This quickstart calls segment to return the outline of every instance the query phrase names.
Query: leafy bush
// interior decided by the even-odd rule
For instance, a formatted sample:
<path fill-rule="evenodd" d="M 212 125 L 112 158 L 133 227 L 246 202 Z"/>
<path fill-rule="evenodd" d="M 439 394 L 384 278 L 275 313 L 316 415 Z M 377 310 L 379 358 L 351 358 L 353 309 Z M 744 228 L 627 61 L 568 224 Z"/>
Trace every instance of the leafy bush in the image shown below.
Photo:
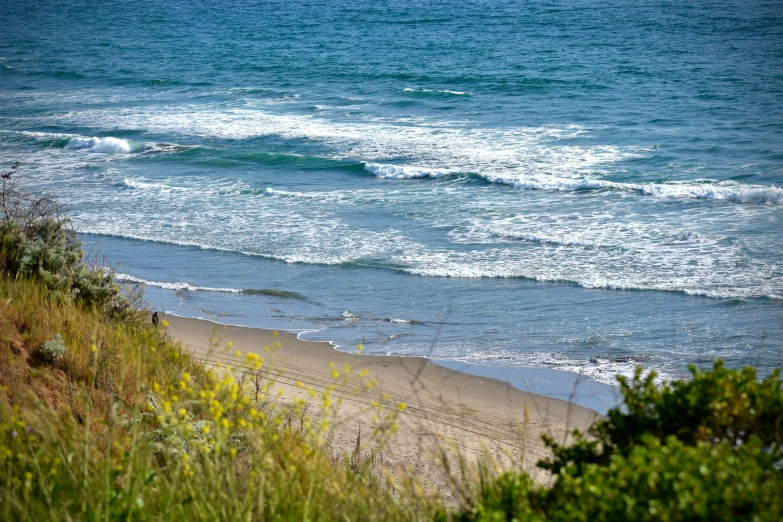
<path fill-rule="evenodd" d="M 20 276 L 32 277 L 41 280 L 51 292 L 78 299 L 87 306 L 94 306 L 110 313 L 123 313 L 128 310 L 130 303 L 121 292 L 121 287 L 114 282 L 113 271 L 105 267 L 91 266 L 84 262 L 84 251 L 74 232 L 69 227 L 69 221 L 60 216 L 56 203 L 51 199 L 41 196 L 37 197 L 14 186 L 11 181 L 15 171 L 2 176 L 3 183 L 0 192 L 0 206 L 3 211 L 0 215 L 0 270 L 13 277 Z"/>
<path fill-rule="evenodd" d="M 671 436 L 664 443 L 653 437 L 646 438 L 645 443 L 635 446 L 628 455 L 612 454 L 607 465 L 588 464 L 581 476 L 565 472 L 560 477 L 548 500 L 550 506 L 559 506 L 549 518 L 553 520 L 698 520 L 721 521 L 752 520 L 780 520 L 783 482 L 780 472 L 774 468 L 774 460 L 756 440 L 736 448 L 724 441 L 717 444 L 700 442 L 691 447 Z"/>
<path fill-rule="evenodd" d="M 552 490 L 532 485 L 526 475 L 506 474 L 482 492 L 481 501 L 478 506 L 456 517 L 460 521 L 484 522 L 513 520 L 526 521 L 580 521 L 603 520 L 667 521 L 690 520 L 721 521 L 750 520 L 780 520 L 783 485 L 780 472 L 774 469 L 774 459 L 755 441 L 735 449 L 725 441 L 714 445 L 701 442 L 691 447 L 671 436 L 663 443 L 651 436 L 627 455 L 613 454 L 606 465 L 588 464 L 583 466 L 579 474 L 572 473 L 574 465 L 564 468 Z"/>
<path fill-rule="evenodd" d="M 606 419 L 595 424 L 589 431 L 590 440 L 575 432 L 578 442 L 568 447 L 559 446 L 550 438 L 546 440 L 556 458 L 542 463 L 542 467 L 556 473 L 570 462 L 579 466 L 587 463 L 606 464 L 611 456 L 618 453 L 626 456 L 647 437 L 654 437 L 662 441 L 669 436 L 674 436 L 684 443 L 691 445 L 701 441 L 713 443 L 726 442 L 735 447 L 755 436 L 765 449 L 778 459 L 783 458 L 783 389 L 779 369 L 762 381 L 758 381 L 755 370 L 749 367 L 739 370 L 726 369 L 721 361 L 716 361 L 713 371 L 700 371 L 691 366 L 692 379 L 688 381 L 677 381 L 658 387 L 654 384 L 655 373 L 643 377 L 639 368 L 632 380 L 618 375 L 625 407 L 610 410 Z"/>
<path fill-rule="evenodd" d="M 47 361 L 55 363 L 61 361 L 67 350 L 64 344 L 64 342 L 60 334 L 58 332 L 52 340 L 48 341 L 41 346 L 40 351 L 43 356 Z"/>
<path fill-rule="evenodd" d="M 483 486 L 471 506 L 455 516 L 458 521 L 554 520 L 558 521 L 595 520 L 705 520 L 781 520 L 783 516 L 783 475 L 781 468 L 783 433 L 783 384 L 778 371 L 759 382 L 753 369 L 729 370 L 718 361 L 711 372 L 691 369 L 693 380 L 655 386 L 653 373 L 643 378 L 640 368 L 632 379 L 619 378 L 625 402 L 622 407 L 610 410 L 606 419 L 598 422 L 584 435 L 575 430 L 575 443 L 559 446 L 550 436 L 544 439 L 553 452 L 553 458 L 539 462 L 539 466 L 556 474 L 552 487 L 535 486 L 525 474 L 509 473 Z"/>

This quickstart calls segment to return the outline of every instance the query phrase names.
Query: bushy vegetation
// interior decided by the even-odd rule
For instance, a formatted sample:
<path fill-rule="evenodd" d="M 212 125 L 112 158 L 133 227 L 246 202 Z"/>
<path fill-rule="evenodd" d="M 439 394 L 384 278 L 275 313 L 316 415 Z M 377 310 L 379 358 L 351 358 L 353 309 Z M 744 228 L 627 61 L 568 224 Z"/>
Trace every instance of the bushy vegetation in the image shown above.
<path fill-rule="evenodd" d="M 82 245 L 69 225 L 69 221 L 60 214 L 58 205 L 53 199 L 32 193 L 18 187 L 19 175 L 15 167 L 0 177 L 0 208 L 0 269 L 9 277 L 33 277 L 42 283 L 52 292 L 63 298 L 78 300 L 81 304 L 98 308 L 109 314 L 122 314 L 129 310 L 131 302 L 128 297 L 114 281 L 114 272 L 110 268 L 86 263 Z"/>
<path fill-rule="evenodd" d="M 765 520 L 774 521 L 783 519 L 783 474 L 781 467 L 783 440 L 783 387 L 778 370 L 760 382 L 752 369 L 730 370 L 717 361 L 712 371 L 701 371 L 691 367 L 692 379 L 656 386 L 654 372 L 643 378 L 640 368 L 632 380 L 619 377 L 625 405 L 609 412 L 607 418 L 594 424 L 587 434 L 574 432 L 575 442 L 562 446 L 549 437 L 545 439 L 554 456 L 538 464 L 554 473 L 554 484 L 548 487 L 532 484 L 526 476 L 510 473 L 482 485 L 471 506 L 455 518 L 462 521 L 624 520 L 703 521 Z"/>

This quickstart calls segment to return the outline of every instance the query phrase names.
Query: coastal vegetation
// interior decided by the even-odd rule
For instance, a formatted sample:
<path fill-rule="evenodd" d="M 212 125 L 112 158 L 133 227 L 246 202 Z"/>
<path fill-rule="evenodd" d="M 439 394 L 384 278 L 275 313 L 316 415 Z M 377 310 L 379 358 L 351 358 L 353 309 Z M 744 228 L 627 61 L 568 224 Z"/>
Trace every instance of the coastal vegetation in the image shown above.
<path fill-rule="evenodd" d="M 431 520 L 443 521 L 646 520 L 780 520 L 783 516 L 783 383 L 777 371 L 760 381 L 752 369 L 732 370 L 718 362 L 710 372 L 694 369 L 691 380 L 656 386 L 654 374 L 619 380 L 625 402 L 583 434 L 576 432 L 569 443 L 545 439 L 552 455 L 538 465 L 552 473 L 548 484 L 535 483 L 526 473 L 497 467 L 491 460 L 463 464 L 472 468 L 458 483 L 459 504 L 448 507 L 409 475 L 385 473 L 358 445 L 353 455 L 336 455 L 329 442 L 341 388 L 370 377 L 346 369 L 331 368 L 333 384 L 322 390 L 307 389 L 318 411 L 309 412 L 304 401 L 279 396 L 266 369 L 275 345 L 242 355 L 250 373 L 226 367 L 207 368 L 150 321 L 137 295 L 115 283 L 111 268 L 85 261 L 82 247 L 54 202 L 6 185 L 2 195 L 3 213 L 0 232 L 0 517 L 4 520 Z M 380 444 L 391 443 L 397 416 L 406 405 L 386 403 L 366 386 L 367 402 L 377 408 L 380 428 L 372 435 Z M 230 343 L 215 349 L 231 350 Z"/>
<path fill-rule="evenodd" d="M 640 368 L 632 379 L 618 377 L 624 399 L 623 406 L 609 411 L 606 418 L 595 423 L 585 435 L 575 431 L 575 442 L 562 446 L 550 437 L 545 438 L 554 455 L 538 464 L 554 474 L 554 482 L 550 487 L 533 484 L 526 475 L 512 472 L 484 484 L 472 507 L 456 518 L 461 521 L 532 520 L 646 520 L 655 521 L 696 520 L 713 521 L 758 520 L 780 520 L 783 515 L 783 389 L 779 370 L 760 382 L 753 368 L 729 370 L 719 361 L 710 372 L 691 368 L 693 379 L 656 386 L 654 372 L 643 378 Z"/>

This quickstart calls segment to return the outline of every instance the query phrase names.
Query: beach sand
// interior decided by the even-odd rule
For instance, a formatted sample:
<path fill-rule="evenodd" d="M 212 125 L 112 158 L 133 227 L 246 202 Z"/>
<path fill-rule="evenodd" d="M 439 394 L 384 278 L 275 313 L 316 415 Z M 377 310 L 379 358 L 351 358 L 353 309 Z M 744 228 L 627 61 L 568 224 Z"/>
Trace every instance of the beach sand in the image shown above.
<path fill-rule="evenodd" d="M 374 449 L 377 463 L 397 475 L 407 473 L 415 475 L 427 489 L 440 492 L 447 501 L 456 501 L 438 453 L 445 449 L 453 467 L 459 453 L 469 462 L 475 462 L 485 452 L 497 461 L 498 466 L 522 466 L 537 480 L 546 481 L 548 476 L 534 465 L 549 454 L 540 436 L 546 432 L 559 441 L 574 428 L 585 429 L 600 417 L 596 411 L 564 401 L 523 392 L 499 380 L 465 374 L 434 364 L 426 358 L 350 354 L 337 351 L 328 343 L 301 341 L 291 334 L 281 333 L 277 338 L 271 330 L 224 325 L 205 320 L 184 318 L 166 314 L 169 334 L 208 366 L 220 364 L 241 368 L 245 357 L 235 357 L 235 351 L 260 353 L 272 363 L 274 390 L 283 389 L 282 400 L 291 402 L 295 396 L 314 401 L 312 412 L 317 410 L 321 398 L 312 399 L 302 387 L 311 387 L 319 393 L 335 382 L 330 363 L 342 372 L 350 363 L 353 376 L 366 368 L 379 384 L 371 390 L 343 386 L 334 394 L 342 399 L 336 420 L 332 443 L 335 453 L 347 459 L 353 451 L 361 428 L 363 455 Z M 376 425 L 370 402 L 385 393 L 390 397 L 386 402 L 389 408 L 398 408 L 399 403 L 405 403 L 405 410 L 399 413 L 399 430 L 382 449 L 370 439 Z M 270 356 L 263 349 L 278 342 L 282 345 Z M 229 341 L 234 344 L 229 351 L 224 348 Z"/>

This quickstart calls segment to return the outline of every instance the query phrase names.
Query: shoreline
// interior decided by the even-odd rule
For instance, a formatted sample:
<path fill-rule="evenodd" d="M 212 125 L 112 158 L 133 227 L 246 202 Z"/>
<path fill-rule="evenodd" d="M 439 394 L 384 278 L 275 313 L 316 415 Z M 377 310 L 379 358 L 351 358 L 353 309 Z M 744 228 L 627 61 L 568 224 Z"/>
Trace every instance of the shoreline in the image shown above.
<path fill-rule="evenodd" d="M 331 443 L 338 454 L 349 456 L 357 445 L 357 437 L 366 441 L 378 424 L 373 408 L 369 406 L 374 397 L 386 396 L 387 411 L 404 402 L 404 411 L 398 413 L 399 429 L 382 453 L 384 467 L 391 470 L 403 469 L 416 474 L 427 486 L 447 493 L 447 480 L 437 455 L 446 446 L 474 463 L 482 456 L 489 456 L 501 466 L 522 466 L 540 481 L 547 481 L 548 475 L 534 465 L 550 453 L 541 440 L 541 434 L 548 434 L 561 441 L 573 428 L 585 429 L 601 417 L 597 411 L 558 399 L 519 390 L 510 384 L 489 376 L 472 375 L 442 366 L 422 357 L 352 354 L 335 350 L 331 343 L 304 341 L 291 334 L 282 332 L 276 337 L 272 330 L 229 325 L 207 320 L 182 317 L 166 313 L 161 319 L 168 320 L 168 333 L 206 365 L 241 366 L 246 352 L 255 352 L 265 356 L 264 347 L 280 342 L 281 346 L 269 358 L 274 370 L 268 374 L 283 402 L 298 397 L 319 406 L 321 400 L 308 396 L 306 389 L 310 387 L 320 393 L 334 382 L 331 363 L 340 371 L 350 364 L 354 375 L 366 369 L 379 383 L 372 391 L 343 388 L 335 392 L 341 402 Z M 228 350 L 224 348 L 229 341 L 233 344 Z"/>
<path fill-rule="evenodd" d="M 542 397 L 574 403 L 604 416 L 609 409 L 618 406 L 621 402 L 619 387 L 604 383 L 582 374 L 551 368 L 523 366 L 486 365 L 446 359 L 433 359 L 425 355 L 415 355 L 371 354 L 363 353 L 361 357 L 384 357 L 408 359 L 412 361 L 422 359 L 433 365 L 440 366 L 461 374 L 496 380 L 505 385 L 510 385 L 519 391 Z M 304 329 L 294 331 L 222 322 L 212 318 L 190 317 L 166 311 L 165 316 L 169 318 L 190 319 L 222 326 L 254 330 L 269 334 L 276 330 L 282 335 L 294 338 L 298 342 L 327 346 L 334 352 L 346 355 L 355 355 L 351 352 L 342 350 L 343 346 L 332 341 L 303 339 L 299 336 L 316 330 Z"/>

